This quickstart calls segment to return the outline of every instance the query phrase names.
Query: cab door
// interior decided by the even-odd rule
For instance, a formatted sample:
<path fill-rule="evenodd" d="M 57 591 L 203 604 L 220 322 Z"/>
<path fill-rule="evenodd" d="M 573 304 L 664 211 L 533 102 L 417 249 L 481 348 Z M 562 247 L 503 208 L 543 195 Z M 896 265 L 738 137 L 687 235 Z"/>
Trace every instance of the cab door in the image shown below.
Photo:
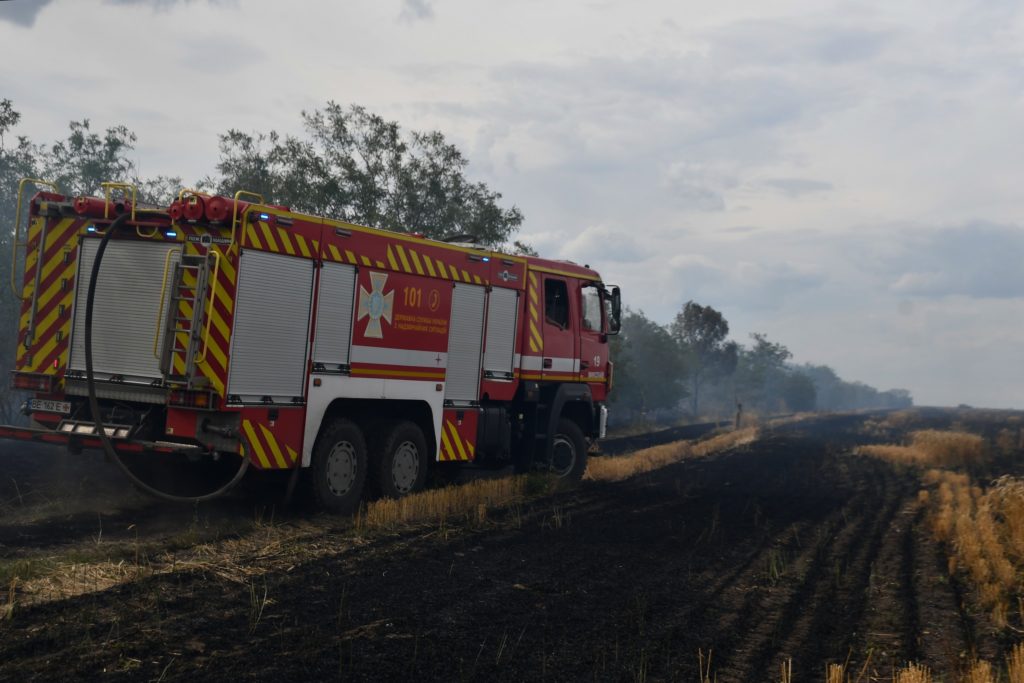
<path fill-rule="evenodd" d="M 564 277 L 542 274 L 543 284 L 543 350 L 541 374 L 544 381 L 578 381 L 579 307 L 577 282 Z"/>
<path fill-rule="evenodd" d="M 580 350 L 579 381 L 600 384 L 605 382 L 607 367 L 607 337 L 604 331 L 605 327 L 602 316 L 602 299 L 600 287 L 585 282 L 579 289 L 580 319 Z"/>

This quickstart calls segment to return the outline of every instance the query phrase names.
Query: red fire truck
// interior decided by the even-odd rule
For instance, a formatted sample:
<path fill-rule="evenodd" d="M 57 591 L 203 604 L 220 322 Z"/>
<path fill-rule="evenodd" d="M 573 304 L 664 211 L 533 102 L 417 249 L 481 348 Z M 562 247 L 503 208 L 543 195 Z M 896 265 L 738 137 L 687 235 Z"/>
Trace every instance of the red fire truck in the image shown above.
<path fill-rule="evenodd" d="M 53 186 L 25 200 L 28 178 L 19 187 L 12 289 L 22 299 L 13 387 L 35 392 L 25 405 L 32 427 L 0 426 L 0 437 L 64 444 L 72 449 L 103 448 L 119 463 L 153 453 L 186 454 L 192 459 L 236 457 L 240 474 L 247 468 L 301 471 L 304 496 L 319 508 L 352 511 L 368 490 L 393 498 L 422 489 L 433 462 L 548 469 L 562 477 L 579 478 L 586 465 L 587 441 L 604 435 L 612 373 L 607 336 L 618 332 L 619 288 L 603 284 L 597 272 L 570 262 L 498 253 L 463 240 L 444 242 L 290 211 L 244 191 L 230 198 L 184 190 L 169 207 L 143 207 L 129 184 L 105 183 L 105 197 L 66 197 Z M 159 495 L 159 486 L 140 484 Z"/>

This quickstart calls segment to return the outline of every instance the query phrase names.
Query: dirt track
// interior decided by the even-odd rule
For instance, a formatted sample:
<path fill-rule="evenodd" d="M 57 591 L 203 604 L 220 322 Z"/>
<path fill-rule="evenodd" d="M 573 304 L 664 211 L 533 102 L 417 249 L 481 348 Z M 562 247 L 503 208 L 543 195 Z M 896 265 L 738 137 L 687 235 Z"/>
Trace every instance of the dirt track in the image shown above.
<path fill-rule="evenodd" d="M 470 680 L 697 680 L 698 651 L 713 651 L 711 668 L 720 681 L 772 680 L 784 658 L 792 657 L 795 680 L 822 680 L 826 662 L 847 660 L 889 681 L 892 666 L 914 658 L 939 671 L 956 672 L 968 651 L 995 658 L 1002 649 L 983 616 L 972 614 L 945 569 L 945 558 L 923 528 L 915 478 L 886 464 L 850 455 L 862 417 L 836 417 L 781 428 L 749 446 L 702 460 L 687 461 L 628 481 L 584 486 L 497 515 L 483 527 L 442 527 L 359 540 L 342 520 L 314 520 L 319 535 L 333 550 L 242 582 L 193 568 L 171 571 L 84 595 L 16 609 L 0 627 L 0 679 L 94 678 L 101 674 L 128 679 L 353 680 L 447 679 Z M 155 505 L 132 495 L 102 523 L 106 537 L 140 535 L 150 543 L 178 543 L 191 515 L 205 538 L 261 533 L 262 524 L 238 523 L 246 504 L 237 501 L 191 511 Z M 0 551 L 7 560 L 95 536 L 94 512 L 0 526 Z M 309 531 L 309 522 L 290 518 L 283 522 Z"/>

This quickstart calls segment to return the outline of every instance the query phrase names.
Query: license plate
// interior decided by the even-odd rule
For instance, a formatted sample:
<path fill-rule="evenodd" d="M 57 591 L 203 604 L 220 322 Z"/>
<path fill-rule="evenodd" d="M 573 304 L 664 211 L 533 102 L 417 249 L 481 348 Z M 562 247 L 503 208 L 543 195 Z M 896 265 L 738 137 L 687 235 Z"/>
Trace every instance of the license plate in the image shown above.
<path fill-rule="evenodd" d="M 30 399 L 29 406 L 31 410 L 35 411 L 56 413 L 65 414 L 70 414 L 71 410 L 71 403 L 69 402 L 44 399 Z"/>

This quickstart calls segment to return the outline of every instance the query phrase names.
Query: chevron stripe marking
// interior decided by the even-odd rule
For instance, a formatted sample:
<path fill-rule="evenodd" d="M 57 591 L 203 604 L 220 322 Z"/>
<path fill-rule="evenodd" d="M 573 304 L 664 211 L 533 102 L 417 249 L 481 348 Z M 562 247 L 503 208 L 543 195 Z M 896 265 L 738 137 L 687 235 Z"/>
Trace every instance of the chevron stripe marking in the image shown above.
<path fill-rule="evenodd" d="M 243 430 L 248 438 L 250 448 L 255 452 L 259 464 L 265 469 L 271 469 L 271 464 L 257 435 L 250 420 L 243 420 Z"/>
<path fill-rule="evenodd" d="M 452 439 L 456 446 L 459 460 L 468 460 L 467 455 L 462 440 L 454 423 L 449 421 L 448 420 L 447 424 L 452 433 Z"/>
<path fill-rule="evenodd" d="M 430 257 L 424 254 L 423 258 L 423 262 L 430 277 L 436 277 L 436 273 L 435 271 Z"/>
<path fill-rule="evenodd" d="M 421 275 L 425 274 L 422 266 L 418 255 L 415 250 L 410 248 L 409 251 L 410 257 L 417 274 Z"/>
<path fill-rule="evenodd" d="M 278 254 L 281 250 L 277 242 L 274 237 L 269 225 L 264 222 L 260 222 L 259 225 L 267 247 L 267 250 Z"/>
<path fill-rule="evenodd" d="M 400 244 L 396 244 L 395 247 L 403 268 L 404 272 L 408 273 L 412 272 L 407 258 L 404 250 Z"/>
<path fill-rule="evenodd" d="M 442 445 L 441 451 L 439 459 L 443 461 L 448 461 L 452 459 L 451 455 L 452 451 L 448 436 L 447 429 L 442 429 L 441 437 Z"/>
<path fill-rule="evenodd" d="M 267 427 L 261 424 L 259 426 L 267 444 L 269 445 L 277 465 L 282 469 L 286 468 L 287 466 L 284 456 L 276 439 Z"/>

